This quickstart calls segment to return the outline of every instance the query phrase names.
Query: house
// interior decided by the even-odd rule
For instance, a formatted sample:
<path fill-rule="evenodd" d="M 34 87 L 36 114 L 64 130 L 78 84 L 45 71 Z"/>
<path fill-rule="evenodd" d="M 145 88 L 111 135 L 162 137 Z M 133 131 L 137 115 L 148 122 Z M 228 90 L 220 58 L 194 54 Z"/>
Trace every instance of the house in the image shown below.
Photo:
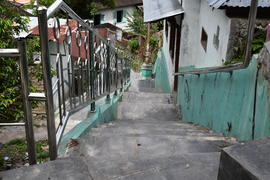
<path fill-rule="evenodd" d="M 166 4 L 171 4 L 171 8 L 160 8 L 157 14 L 155 8 L 162 7 L 161 5 L 166 3 L 163 0 L 151 1 L 144 0 L 145 20 L 147 22 L 152 22 L 158 20 L 164 20 L 164 31 L 163 52 L 166 59 L 169 71 L 170 87 L 176 91 L 177 87 L 177 78 L 172 75 L 175 72 L 179 72 L 179 68 L 191 66 L 198 68 L 202 68 L 222 66 L 228 61 L 237 55 L 236 47 L 245 47 L 245 43 L 248 21 L 249 6 L 251 1 L 233 0 L 171 0 Z M 259 0 L 258 8 L 257 21 L 258 27 L 266 27 L 268 23 L 266 19 L 270 19 L 270 14 L 268 13 L 270 9 L 270 0 Z"/>
<path fill-rule="evenodd" d="M 94 26 L 94 28 L 98 34 L 102 36 L 103 38 L 107 40 L 108 39 L 111 41 L 109 42 L 113 44 L 113 45 L 117 44 L 118 41 L 122 41 L 123 31 L 118 27 L 109 23 L 103 23 L 105 24 L 101 24 Z"/>
<path fill-rule="evenodd" d="M 227 1 L 223 0 L 203 0 L 191 1 L 185 0 L 181 3 L 185 11 L 181 29 L 182 27 L 181 33 L 185 38 L 181 38 L 180 58 L 181 66 L 188 66 L 193 65 L 196 67 L 206 67 L 221 66 L 236 55 L 235 47 L 244 46 L 244 41 L 242 45 L 238 43 L 240 37 L 245 39 L 246 38 L 248 11 L 249 13 L 249 6 L 251 1 L 231 0 Z M 258 14 L 257 19 L 265 19 L 270 18 L 269 12 L 270 8 L 270 1 L 265 1 L 259 0 L 258 8 Z M 267 25 L 264 20 L 260 20 L 263 24 Z"/>
<path fill-rule="evenodd" d="M 155 87 L 167 93 L 172 93 L 176 100 L 183 121 L 201 125 L 214 131 L 230 137 L 235 137 L 241 140 L 249 140 L 264 137 L 270 135 L 269 126 L 270 119 L 268 111 L 269 107 L 269 91 L 270 91 L 268 71 L 269 67 L 269 42 L 264 46 L 264 37 L 260 40 L 262 43 L 262 48 L 258 55 L 254 55 L 252 58 L 247 60 L 247 64 L 240 64 L 233 66 L 226 66 L 224 63 L 234 56 L 235 49 L 245 47 L 249 20 L 255 27 L 254 36 L 261 29 L 266 30 L 270 17 L 270 0 L 258 0 L 258 8 L 254 7 L 250 8 L 251 0 L 144 0 L 144 21 L 148 23 L 163 20 L 164 24 L 163 41 L 163 45 L 159 53 L 154 66 L 155 82 Z M 252 15 L 257 8 L 257 17 L 253 23 L 253 18 L 249 18 L 249 8 Z"/>
<path fill-rule="evenodd" d="M 131 16 L 133 12 L 137 7 L 142 5 L 142 0 L 116 0 L 116 7 L 112 9 L 113 8 L 107 8 L 99 9 L 94 17 L 94 25 L 104 24 L 105 23 L 109 23 L 114 25 L 124 30 L 127 29 L 127 19 L 130 14 Z"/>

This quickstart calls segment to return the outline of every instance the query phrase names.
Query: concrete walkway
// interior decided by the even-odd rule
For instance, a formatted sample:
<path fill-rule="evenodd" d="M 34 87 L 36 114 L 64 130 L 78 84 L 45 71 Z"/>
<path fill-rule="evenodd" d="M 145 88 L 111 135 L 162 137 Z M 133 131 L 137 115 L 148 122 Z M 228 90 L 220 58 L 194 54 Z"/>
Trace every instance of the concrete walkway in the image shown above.
<path fill-rule="evenodd" d="M 43 164 L 9 171 L 0 173 L 0 176 L 4 179 L 36 179 L 40 180 L 65 179 L 74 179 L 78 180 L 84 179 L 105 180 L 109 179 L 126 180 L 213 180 L 217 179 L 218 168 L 221 148 L 231 145 L 235 141 L 226 139 L 221 135 L 212 132 L 202 127 L 180 121 L 177 109 L 174 105 L 169 94 L 163 94 L 158 90 L 154 89 L 153 81 L 141 81 L 139 75 L 133 77 L 133 85 L 128 92 L 124 93 L 123 99 L 119 107 L 118 116 L 117 120 L 94 129 L 85 136 L 79 139 L 77 146 L 70 148 L 65 156 L 55 161 Z"/>

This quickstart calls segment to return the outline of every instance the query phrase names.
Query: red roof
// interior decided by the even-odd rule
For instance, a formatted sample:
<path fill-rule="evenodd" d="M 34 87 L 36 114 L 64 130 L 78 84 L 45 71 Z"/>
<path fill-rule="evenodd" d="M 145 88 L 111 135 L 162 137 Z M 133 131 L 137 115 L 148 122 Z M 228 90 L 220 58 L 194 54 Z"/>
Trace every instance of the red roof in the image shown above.
<path fill-rule="evenodd" d="M 61 25 L 60 28 L 60 42 L 62 42 L 66 39 L 66 35 L 68 28 L 69 27 L 65 24 L 66 25 Z M 48 28 L 48 36 L 49 40 L 54 41 L 56 41 L 54 33 L 54 28 L 50 27 L 52 28 Z M 69 20 L 69 25 L 71 29 L 71 31 L 75 31 L 77 28 L 77 22 L 74 20 Z M 29 31 L 33 35 L 39 35 L 39 29 L 37 25 L 36 27 L 35 27 Z"/>
<path fill-rule="evenodd" d="M 71 49 L 71 53 L 73 57 L 79 57 L 79 49 L 77 45 L 76 38 L 76 33 L 78 28 L 77 21 L 73 20 L 69 20 L 69 26 L 71 29 L 71 45 L 72 45 Z M 66 35 L 68 31 L 68 27 L 66 24 L 60 26 L 60 37 L 59 42 L 64 42 L 66 39 Z M 84 42 L 85 32 L 83 31 L 81 31 L 81 40 L 80 57 L 82 58 L 86 58 L 86 53 L 84 47 Z M 54 28 L 50 27 L 52 28 L 48 28 L 48 37 L 49 41 L 57 41 L 54 34 Z M 32 35 L 39 35 L 39 29 L 37 25 L 36 27 L 31 30 L 30 31 Z"/>

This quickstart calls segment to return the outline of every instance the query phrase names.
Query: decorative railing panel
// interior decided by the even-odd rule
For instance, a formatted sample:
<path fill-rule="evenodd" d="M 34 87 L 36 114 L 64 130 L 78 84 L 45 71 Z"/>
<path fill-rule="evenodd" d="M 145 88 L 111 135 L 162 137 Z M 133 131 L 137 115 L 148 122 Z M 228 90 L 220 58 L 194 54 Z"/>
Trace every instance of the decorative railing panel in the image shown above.
<path fill-rule="evenodd" d="M 100 98 L 107 96 L 108 99 L 111 93 L 117 93 L 117 90 L 122 88 L 125 82 L 129 80 L 130 63 L 129 58 L 122 53 L 109 43 L 111 42 L 103 38 L 91 28 L 91 25 L 83 20 L 66 5 L 62 0 L 58 0 L 47 11 L 43 8 L 38 9 L 39 23 L 39 29 L 41 41 L 42 56 L 44 75 L 46 89 L 46 95 L 48 107 L 47 106 L 48 123 L 49 140 L 51 159 L 55 159 L 56 155 L 57 145 L 60 141 L 70 115 L 75 112 L 84 107 L 91 104 L 91 110 L 95 112 L 95 101 Z M 54 15 L 61 9 L 61 17 L 67 17 L 66 19 L 62 19 Z M 48 28 L 47 21 L 53 22 Z M 52 129 L 56 129 L 54 133 Z M 46 83 L 50 83 L 51 80 L 51 85 Z"/>
<path fill-rule="evenodd" d="M 110 98 L 111 93 L 117 94 L 117 91 L 122 89 L 125 83 L 129 80 L 130 68 L 130 58 L 123 54 L 110 43 L 110 41 L 103 38 L 91 28 L 90 24 L 81 19 L 63 0 L 56 0 L 48 10 L 42 6 L 38 10 L 38 25 L 40 39 L 42 68 L 45 93 L 33 93 L 29 92 L 28 64 L 26 53 L 26 46 L 25 39 L 30 33 L 22 33 L 18 45 L 19 49 L 0 49 L 0 56 L 19 57 L 22 85 L 22 90 L 24 105 L 25 123 L 15 123 L 9 124 L 0 122 L 0 126 L 25 126 L 28 148 L 29 160 L 30 164 L 36 164 L 35 143 L 32 121 L 32 112 L 31 101 L 45 101 L 47 122 L 48 139 L 50 159 L 53 160 L 57 158 L 57 148 L 62 136 L 69 118 L 72 114 L 89 105 L 91 106 L 91 111 L 95 113 L 95 102 L 100 98 L 105 97 Z M 62 17 L 66 17 L 65 19 L 57 17 L 60 11 Z"/>

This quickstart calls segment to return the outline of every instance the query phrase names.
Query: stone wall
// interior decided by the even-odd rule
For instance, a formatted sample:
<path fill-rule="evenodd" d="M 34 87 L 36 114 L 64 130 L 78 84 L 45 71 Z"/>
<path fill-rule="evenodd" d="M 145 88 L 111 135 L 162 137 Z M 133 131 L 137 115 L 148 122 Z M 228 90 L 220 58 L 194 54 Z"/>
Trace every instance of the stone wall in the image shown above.
<path fill-rule="evenodd" d="M 247 19 L 235 18 L 231 18 L 231 23 L 230 34 L 229 38 L 228 47 L 227 51 L 226 60 L 229 60 L 237 55 L 237 54 L 242 55 L 244 54 L 244 52 L 246 45 L 247 33 L 248 25 L 248 21 Z M 266 29 L 266 28 L 269 23 L 269 21 L 265 20 L 257 20 L 256 23 L 256 28 L 259 29 Z"/>

